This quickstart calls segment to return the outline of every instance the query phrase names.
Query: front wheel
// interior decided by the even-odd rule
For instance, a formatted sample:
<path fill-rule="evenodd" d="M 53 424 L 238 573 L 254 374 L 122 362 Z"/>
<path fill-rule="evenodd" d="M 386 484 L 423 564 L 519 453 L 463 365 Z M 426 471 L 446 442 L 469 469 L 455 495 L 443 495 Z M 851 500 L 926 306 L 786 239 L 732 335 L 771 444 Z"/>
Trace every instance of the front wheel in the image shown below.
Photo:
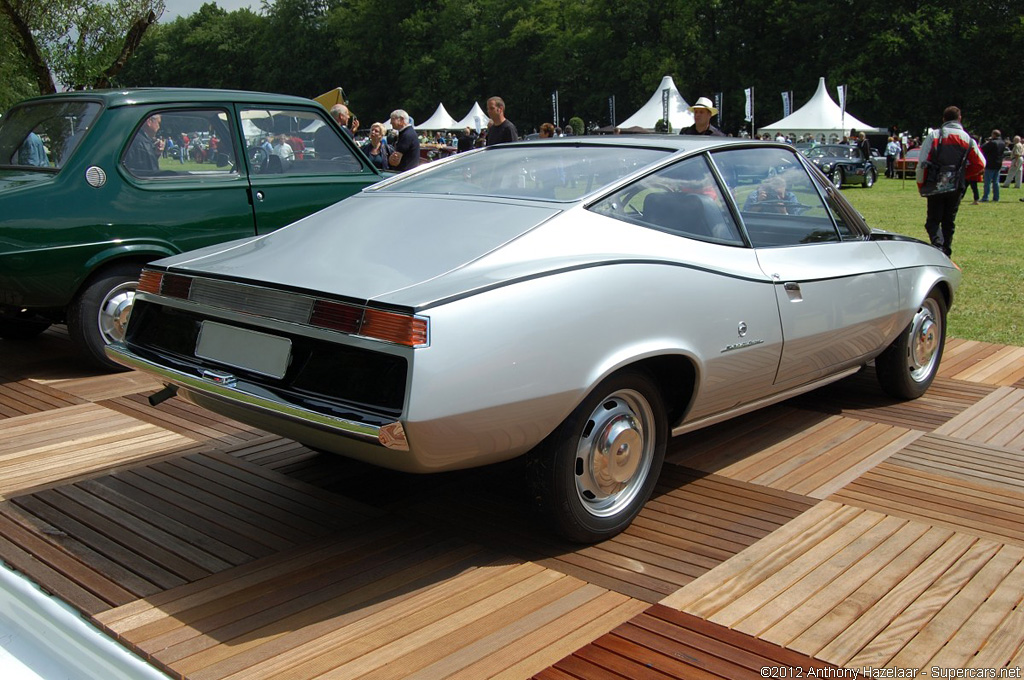
<path fill-rule="evenodd" d="M 625 529 L 639 513 L 652 492 L 662 466 L 668 437 L 667 417 L 659 390 L 645 372 L 626 370 L 607 378 L 529 455 L 528 468 L 534 490 L 542 510 L 560 534 L 571 541 L 589 543 L 610 538 Z"/>
<path fill-rule="evenodd" d="M 910 323 L 893 342 L 875 361 L 877 378 L 884 391 L 894 397 L 902 399 L 916 399 L 925 393 L 937 374 L 944 347 L 947 310 L 945 300 L 939 292 L 933 290 L 920 306 Z"/>
<path fill-rule="evenodd" d="M 834 185 L 838 188 L 842 186 L 844 181 L 844 172 L 842 167 L 836 166 L 833 171 L 831 179 Z"/>
<path fill-rule="evenodd" d="M 107 358 L 104 349 L 109 344 L 123 340 L 141 269 L 141 265 L 124 263 L 109 267 L 90 279 L 67 311 L 67 324 L 70 337 L 82 353 L 96 366 L 111 371 L 123 371 L 127 369 Z"/>

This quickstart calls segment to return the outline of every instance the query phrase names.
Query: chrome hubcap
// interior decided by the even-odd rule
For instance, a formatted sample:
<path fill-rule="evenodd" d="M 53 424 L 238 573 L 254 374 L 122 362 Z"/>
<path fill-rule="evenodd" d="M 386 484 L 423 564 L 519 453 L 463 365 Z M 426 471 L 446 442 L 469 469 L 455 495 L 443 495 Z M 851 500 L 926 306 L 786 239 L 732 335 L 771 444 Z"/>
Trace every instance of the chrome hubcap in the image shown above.
<path fill-rule="evenodd" d="M 108 293 L 100 307 L 98 317 L 99 330 L 105 344 L 122 341 L 125 335 L 125 330 L 130 314 L 136 288 L 136 282 L 122 283 Z"/>
<path fill-rule="evenodd" d="M 929 298 L 915 315 L 911 328 L 911 338 L 909 356 L 909 367 L 912 378 L 918 382 L 925 380 L 931 373 L 938 358 L 937 354 L 941 336 L 941 322 L 935 302 Z"/>
<path fill-rule="evenodd" d="M 584 507 L 594 516 L 607 517 L 619 512 L 635 498 L 647 478 L 653 457 L 654 439 L 644 434 L 654 432 L 653 411 L 641 394 L 631 390 L 622 390 L 609 396 L 598 405 L 588 419 L 578 445 L 575 474 L 577 493 Z"/>

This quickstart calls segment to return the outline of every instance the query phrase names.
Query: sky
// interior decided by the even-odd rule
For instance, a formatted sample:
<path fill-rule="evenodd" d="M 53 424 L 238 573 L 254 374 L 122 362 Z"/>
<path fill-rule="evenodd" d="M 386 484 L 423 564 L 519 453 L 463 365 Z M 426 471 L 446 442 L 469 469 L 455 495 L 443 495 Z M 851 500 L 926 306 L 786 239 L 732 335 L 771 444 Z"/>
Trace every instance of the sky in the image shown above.
<path fill-rule="evenodd" d="M 259 11 L 261 4 L 259 0 L 165 0 L 165 11 L 160 19 L 160 23 L 168 23 L 180 16 L 188 16 L 198 11 L 201 6 L 207 2 L 212 2 L 221 8 L 229 12 L 248 7 L 255 12 Z"/>

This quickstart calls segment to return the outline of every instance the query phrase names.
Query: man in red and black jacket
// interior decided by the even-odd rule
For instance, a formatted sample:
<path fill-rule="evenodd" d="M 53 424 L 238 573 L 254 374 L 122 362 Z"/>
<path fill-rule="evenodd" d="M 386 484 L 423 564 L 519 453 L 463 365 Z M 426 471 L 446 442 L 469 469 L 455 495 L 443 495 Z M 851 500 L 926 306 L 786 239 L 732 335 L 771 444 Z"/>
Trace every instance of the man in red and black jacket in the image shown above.
<path fill-rule="evenodd" d="M 950 256 L 956 216 L 966 181 L 980 181 L 985 168 L 985 159 L 977 145 L 961 125 L 961 110 L 955 106 L 949 106 L 944 110 L 942 127 L 926 136 L 921 148 L 916 173 L 916 179 L 919 190 L 924 186 L 926 160 L 939 165 L 959 165 L 963 159 L 963 174 L 959 177 L 957 191 L 927 196 L 927 213 L 925 227 L 932 245 Z"/>

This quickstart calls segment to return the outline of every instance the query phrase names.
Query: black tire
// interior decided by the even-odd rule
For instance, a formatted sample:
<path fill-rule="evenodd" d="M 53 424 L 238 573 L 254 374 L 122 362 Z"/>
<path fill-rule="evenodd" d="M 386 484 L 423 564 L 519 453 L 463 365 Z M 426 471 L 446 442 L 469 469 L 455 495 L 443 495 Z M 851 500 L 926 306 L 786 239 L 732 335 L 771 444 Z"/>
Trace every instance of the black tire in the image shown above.
<path fill-rule="evenodd" d="M 875 361 L 877 378 L 883 390 L 891 396 L 901 399 L 916 399 L 926 392 L 937 374 L 944 349 L 947 307 L 943 295 L 934 289 L 923 302 L 908 325 L 893 342 Z"/>
<path fill-rule="evenodd" d="M 662 467 L 668 438 L 668 429 L 663 400 L 657 387 L 647 374 L 636 370 L 624 370 L 607 378 L 528 456 L 527 467 L 532 487 L 543 513 L 560 535 L 574 542 L 591 543 L 611 538 L 629 526 L 651 495 Z"/>
<path fill-rule="evenodd" d="M 874 185 L 877 180 L 877 172 L 873 167 L 867 170 L 865 175 L 864 188 L 870 188 Z"/>
<path fill-rule="evenodd" d="M 25 319 L 4 317 L 0 317 L 0 338 L 13 341 L 24 341 L 33 339 L 49 328 L 51 324 L 47 321 L 34 319 Z"/>
<path fill-rule="evenodd" d="M 104 349 L 107 345 L 123 339 L 124 332 L 142 265 L 131 263 L 113 264 L 93 275 L 84 286 L 67 310 L 67 324 L 70 337 L 82 354 L 94 365 L 107 371 L 123 371 L 129 370 L 106 357 Z"/>
<path fill-rule="evenodd" d="M 842 167 L 836 166 L 832 172 L 831 179 L 834 185 L 838 188 L 842 186 L 844 182 L 844 172 Z"/>

